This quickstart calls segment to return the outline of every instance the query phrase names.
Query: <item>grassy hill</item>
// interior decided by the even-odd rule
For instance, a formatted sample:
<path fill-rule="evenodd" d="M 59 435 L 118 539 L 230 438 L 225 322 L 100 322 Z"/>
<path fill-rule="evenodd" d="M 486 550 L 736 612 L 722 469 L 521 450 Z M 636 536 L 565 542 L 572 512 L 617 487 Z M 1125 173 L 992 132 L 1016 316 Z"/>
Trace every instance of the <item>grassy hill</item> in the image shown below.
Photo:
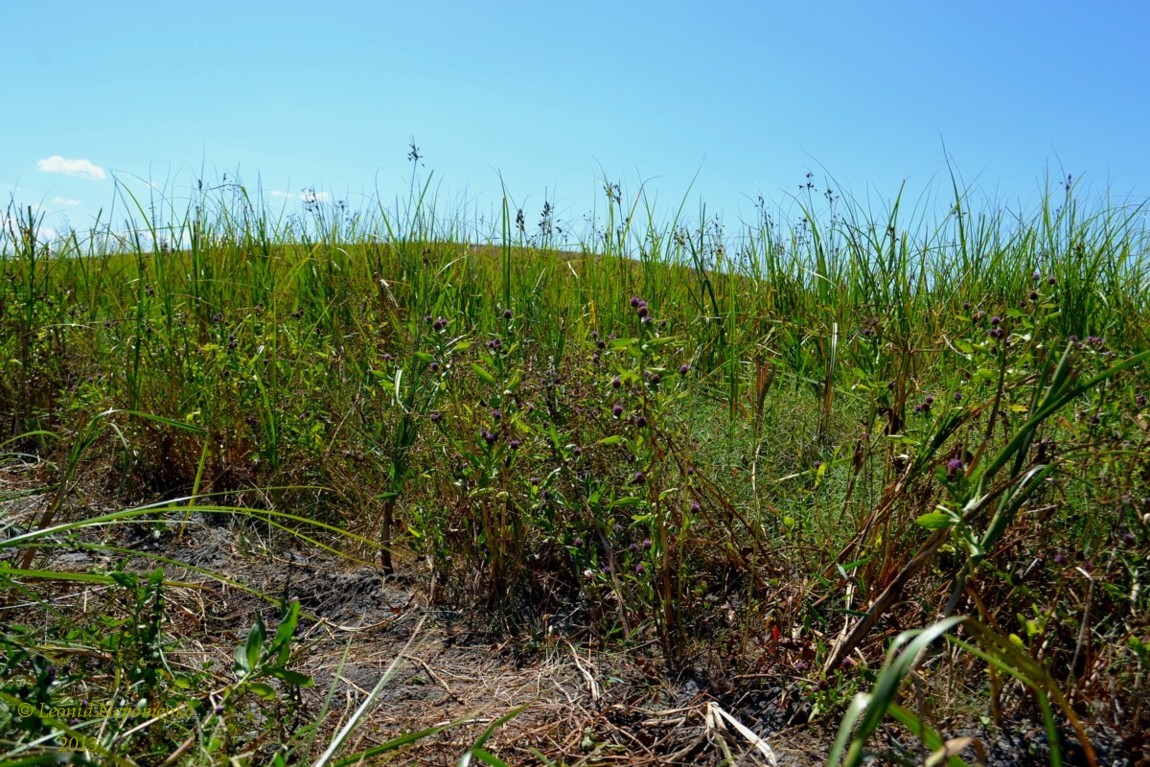
<path fill-rule="evenodd" d="M 477 630 L 540 656 L 575 645 L 637 658 L 673 680 L 693 673 L 719 697 L 785 683 L 813 719 L 842 717 L 853 693 L 873 689 L 880 718 L 902 674 L 914 675 L 919 706 L 893 709 L 903 724 L 922 716 L 935 727 L 969 719 L 990 730 L 1028 716 L 1071 735 L 1076 718 L 1126 734 L 1146 731 L 1150 632 L 1146 557 L 1150 549 L 1150 261 L 1142 212 L 1110 207 L 1086 214 L 1069 191 L 1028 218 L 968 210 L 961 198 L 944 222 L 906 224 L 893 212 L 875 221 L 850 205 L 782 227 L 766 216 L 743 232 L 646 221 L 615 197 L 601 226 L 574 250 L 505 223 L 498 239 L 474 246 L 428 209 L 357 219 L 316 212 L 312 221 L 274 220 L 244 197 L 196 202 L 172 224 L 141 214 L 134 237 L 90 233 L 41 242 L 33 215 L 10 211 L 0 264 L 0 412 L 8 472 L 0 586 L 9 607 L 3 701 L 96 699 L 181 700 L 197 712 L 201 726 L 175 725 L 145 743 L 127 727 L 100 729 L 95 760 L 163 753 L 193 738 L 188 764 L 251 748 L 271 759 L 266 722 L 254 714 L 295 699 L 314 723 L 331 712 L 301 704 L 288 653 L 295 616 L 286 584 L 281 636 L 253 633 L 236 666 L 222 647 L 227 694 L 209 701 L 202 678 L 166 659 L 201 636 L 178 628 L 165 597 L 182 587 L 149 569 L 177 567 L 180 536 L 198 519 L 227 519 L 238 537 L 264 537 L 271 550 L 366 564 L 414 583 L 426 605 L 455 608 Z M 898 632 L 935 625 L 949 637 L 946 652 L 913 652 L 883 671 L 884 652 Z M 36 737 L 71 737 L 59 722 L 9 716 L 1 736 L 12 753 L 37 753 Z M 125 598 L 94 610 L 52 601 L 96 587 L 123 590 Z M 168 546 L 150 561 L 123 531 L 131 528 Z M 282 753 L 285 764 L 317 758 L 324 738 Z M 79 579 L 65 552 L 100 553 Z M 97 625 L 116 642 L 95 649 L 85 644 Z M 92 669 L 110 660 L 120 673 L 95 680 Z M 271 594 L 276 580 L 247 585 Z M 230 733 L 217 743 L 208 722 Z"/>

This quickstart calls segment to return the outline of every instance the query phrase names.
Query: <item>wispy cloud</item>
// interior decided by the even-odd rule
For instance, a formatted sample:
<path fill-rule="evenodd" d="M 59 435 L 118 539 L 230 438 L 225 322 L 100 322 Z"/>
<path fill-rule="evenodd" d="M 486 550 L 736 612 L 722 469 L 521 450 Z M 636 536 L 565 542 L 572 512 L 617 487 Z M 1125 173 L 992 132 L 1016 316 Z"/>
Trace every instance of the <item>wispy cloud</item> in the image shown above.
<path fill-rule="evenodd" d="M 274 197 L 297 199 L 302 202 L 315 203 L 313 202 L 327 203 L 331 201 L 331 194 L 327 192 L 308 190 L 300 193 L 296 193 L 282 190 L 273 190 L 268 193 Z"/>
<path fill-rule="evenodd" d="M 81 205 L 80 200 L 72 198 L 67 198 L 59 196 L 56 196 L 51 199 L 51 205 L 70 207 L 75 207 Z"/>
<path fill-rule="evenodd" d="M 91 180 L 102 180 L 107 176 L 104 169 L 86 159 L 71 159 L 57 155 L 53 156 L 39 160 L 37 166 L 43 172 L 85 177 Z"/>

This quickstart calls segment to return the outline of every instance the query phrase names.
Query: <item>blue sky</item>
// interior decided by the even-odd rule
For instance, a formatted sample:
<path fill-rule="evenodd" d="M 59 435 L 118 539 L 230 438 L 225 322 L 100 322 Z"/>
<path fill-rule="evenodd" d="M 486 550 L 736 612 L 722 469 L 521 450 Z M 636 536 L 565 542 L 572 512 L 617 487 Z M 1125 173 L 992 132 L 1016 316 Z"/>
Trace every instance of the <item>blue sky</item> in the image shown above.
<path fill-rule="evenodd" d="M 771 207 L 785 206 L 809 170 L 821 189 L 830 183 L 863 204 L 882 210 L 905 180 L 910 203 L 949 194 L 948 155 L 964 182 L 992 202 L 1026 209 L 1036 201 L 1045 178 L 1073 174 L 1089 193 L 1141 200 L 1150 194 L 1150 59 L 1144 44 L 1150 6 L 1135 2 L 654 3 L 648 2 L 515 3 L 424 2 L 89 2 L 5 3 L 0 46 L 5 81 L 0 129 L 0 192 L 19 203 L 42 206 L 47 227 L 87 227 L 113 200 L 114 178 L 139 192 L 148 180 L 179 201 L 198 177 L 215 182 L 226 172 L 294 213 L 304 187 L 359 206 L 377 193 L 386 201 L 405 193 L 409 180 L 408 143 L 414 136 L 444 208 L 486 212 L 499 207 L 500 180 L 533 222 L 546 196 L 571 229 L 602 202 L 604 175 L 634 195 L 641 182 L 667 213 L 686 197 L 688 216 L 697 217 L 702 201 L 731 228 L 754 215 L 752 200 L 761 193 Z"/>

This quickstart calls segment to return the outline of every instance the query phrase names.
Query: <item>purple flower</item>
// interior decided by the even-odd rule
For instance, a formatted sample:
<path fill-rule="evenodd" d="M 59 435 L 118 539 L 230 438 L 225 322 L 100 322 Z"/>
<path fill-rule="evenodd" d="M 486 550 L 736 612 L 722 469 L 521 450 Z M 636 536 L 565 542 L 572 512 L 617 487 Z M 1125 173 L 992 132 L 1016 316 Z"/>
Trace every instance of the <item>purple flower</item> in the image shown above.
<path fill-rule="evenodd" d="M 644 550 L 650 550 L 652 547 L 652 543 L 650 539 L 644 539 L 641 545 Z"/>
<path fill-rule="evenodd" d="M 635 570 L 638 575 L 643 575 L 645 572 L 645 567 L 642 563 L 636 564 Z"/>
<path fill-rule="evenodd" d="M 1051 286 L 1055 285 L 1056 284 L 1056 280 L 1055 276 L 1051 275 L 1047 277 L 1047 284 Z"/>
<path fill-rule="evenodd" d="M 630 299 L 630 304 L 633 308 L 637 308 L 642 300 L 637 296 L 632 296 L 631 301 Z"/>
<path fill-rule="evenodd" d="M 652 322 L 652 318 L 648 316 L 644 316 L 643 318 L 642 316 L 642 324 L 647 325 L 649 326 Z"/>
<path fill-rule="evenodd" d="M 434 373 L 439 372 L 440 368 L 440 364 L 437 362 L 432 362 L 429 366 L 430 371 Z"/>
<path fill-rule="evenodd" d="M 580 446 L 577 445 L 572 448 L 572 454 L 576 459 L 582 455 L 582 450 Z"/>
<path fill-rule="evenodd" d="M 643 318 L 647 318 L 649 313 L 648 308 L 646 304 L 641 304 L 637 309 L 637 315 Z"/>
<path fill-rule="evenodd" d="M 482 438 L 488 446 L 494 445 L 498 438 L 498 432 L 490 432 L 485 429 L 481 429 L 481 436 Z"/>
<path fill-rule="evenodd" d="M 611 382 L 612 388 L 620 388 L 622 384 L 620 377 L 615 377 Z"/>
<path fill-rule="evenodd" d="M 647 425 L 647 419 L 642 415 L 638 415 L 635 419 L 635 425 L 641 428 L 645 428 Z"/>
<path fill-rule="evenodd" d="M 1140 393 L 1135 396 L 1135 404 L 1140 408 L 1145 407 L 1147 403 L 1147 398 L 1145 394 Z"/>
<path fill-rule="evenodd" d="M 597 352 L 592 355 L 592 362 L 596 364 L 600 363 L 600 354 Z"/>
<path fill-rule="evenodd" d="M 1035 283 L 1036 282 L 1040 281 L 1041 277 L 1041 276 L 1038 270 L 1035 270 L 1032 275 L 1032 279 Z"/>
<path fill-rule="evenodd" d="M 513 450 L 518 450 L 521 446 L 521 441 L 516 438 L 509 441 L 509 447 Z"/>
<path fill-rule="evenodd" d="M 642 484 L 646 481 L 646 476 L 644 472 L 640 470 L 635 473 L 632 480 L 632 484 Z"/>
<path fill-rule="evenodd" d="M 656 373 L 651 375 L 650 382 L 653 386 L 657 386 L 660 382 L 661 378 L 660 378 L 659 374 Z"/>
<path fill-rule="evenodd" d="M 993 339 L 1001 338 L 1004 333 L 1003 329 L 1000 327 L 993 327 L 989 332 L 989 337 Z"/>
<path fill-rule="evenodd" d="M 504 309 L 503 315 L 504 319 L 508 320 L 512 319 L 513 315 L 512 311 L 510 309 L 506 309 L 505 311 Z"/>
<path fill-rule="evenodd" d="M 633 553 L 637 553 L 639 550 L 639 546 L 637 543 L 633 542 L 628 546 L 629 550 Z"/>
<path fill-rule="evenodd" d="M 702 510 L 701 504 L 697 501 L 692 501 L 691 506 L 690 504 L 690 509 L 693 514 L 699 514 Z"/>
<path fill-rule="evenodd" d="M 438 411 L 432 411 L 430 414 L 430 420 L 434 423 L 439 422 L 442 418 L 442 413 Z"/>
<path fill-rule="evenodd" d="M 1039 293 L 1036 291 L 1031 291 L 1029 295 L 1030 301 L 1035 302 L 1039 299 Z"/>
<path fill-rule="evenodd" d="M 690 364 L 684 363 L 679 367 L 679 371 L 680 375 L 684 375 L 684 376 L 688 374 L 690 370 Z"/>
<path fill-rule="evenodd" d="M 612 408 L 612 412 L 615 417 L 620 417 L 623 412 L 623 407 L 621 403 L 615 403 Z"/>
<path fill-rule="evenodd" d="M 992 316 L 990 321 L 992 325 L 1000 325 L 1002 321 L 1001 315 Z"/>
<path fill-rule="evenodd" d="M 494 409 L 492 412 L 492 416 L 493 420 L 498 421 L 502 419 L 502 414 L 500 410 Z"/>
<path fill-rule="evenodd" d="M 971 307 L 971 305 L 969 301 L 964 301 L 962 305 L 962 307 L 964 311 L 968 311 Z"/>
<path fill-rule="evenodd" d="M 961 460 L 956 458 L 948 461 L 946 465 L 947 471 L 947 479 L 951 481 L 955 480 L 958 474 L 963 468 L 963 464 Z"/>
<path fill-rule="evenodd" d="M 445 328 L 447 324 L 447 320 L 443 317 L 439 317 L 434 321 L 433 325 L 433 329 L 437 331 L 441 331 Z"/>
<path fill-rule="evenodd" d="M 537 486 L 541 483 L 538 477 L 532 476 L 529 481 L 532 486 Z"/>

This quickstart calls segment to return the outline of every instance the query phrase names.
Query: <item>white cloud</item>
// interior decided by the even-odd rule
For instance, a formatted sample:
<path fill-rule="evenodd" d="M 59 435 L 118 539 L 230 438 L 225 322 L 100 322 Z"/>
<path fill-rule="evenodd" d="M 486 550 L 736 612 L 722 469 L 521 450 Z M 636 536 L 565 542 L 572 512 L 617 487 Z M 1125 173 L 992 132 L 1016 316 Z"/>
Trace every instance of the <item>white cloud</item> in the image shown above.
<path fill-rule="evenodd" d="M 53 205 L 69 207 L 75 207 L 81 204 L 78 199 L 56 196 L 51 199 L 51 204 Z"/>
<path fill-rule="evenodd" d="M 69 175 L 85 177 L 91 180 L 100 180 L 106 178 L 106 173 L 104 169 L 85 159 L 73 159 L 65 158 L 59 155 L 55 155 L 50 157 L 39 160 L 37 164 L 41 171 L 49 173 L 58 173 Z"/>

